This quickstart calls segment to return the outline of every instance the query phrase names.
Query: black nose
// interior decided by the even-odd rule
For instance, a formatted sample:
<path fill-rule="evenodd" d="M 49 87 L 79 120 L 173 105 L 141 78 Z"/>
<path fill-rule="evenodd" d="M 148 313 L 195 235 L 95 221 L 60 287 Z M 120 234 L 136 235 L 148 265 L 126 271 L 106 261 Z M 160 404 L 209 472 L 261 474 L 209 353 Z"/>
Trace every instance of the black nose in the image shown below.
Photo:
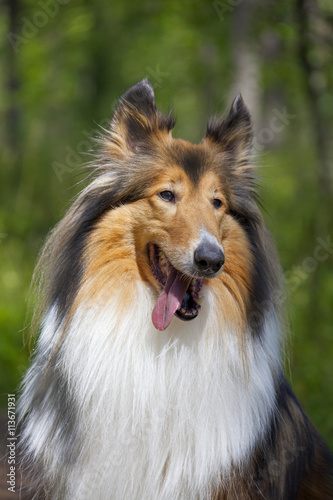
<path fill-rule="evenodd" d="M 215 274 L 220 271 L 225 261 L 225 257 L 222 248 L 216 243 L 208 241 L 202 241 L 194 252 L 194 263 L 196 267 L 198 272 L 207 277 L 211 275 Z"/>

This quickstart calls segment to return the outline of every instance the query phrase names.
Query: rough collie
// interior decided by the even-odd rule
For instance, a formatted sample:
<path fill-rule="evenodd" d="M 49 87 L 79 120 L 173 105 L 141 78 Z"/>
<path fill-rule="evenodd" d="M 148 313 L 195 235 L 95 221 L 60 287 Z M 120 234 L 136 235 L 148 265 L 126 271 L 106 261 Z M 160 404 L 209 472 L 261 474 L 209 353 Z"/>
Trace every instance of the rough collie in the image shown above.
<path fill-rule="evenodd" d="M 57 500 L 211 500 L 236 499 L 299 500 L 333 498 L 330 453 L 301 408 L 284 377 L 281 366 L 281 298 L 278 261 L 274 247 L 256 203 L 256 175 L 250 159 L 252 135 L 250 115 L 240 95 L 236 97 L 227 116 L 211 121 L 200 145 L 172 138 L 173 118 L 157 111 L 152 87 L 146 79 L 125 92 L 102 139 L 91 180 L 48 239 L 35 273 L 41 302 L 38 311 L 40 331 L 31 366 L 24 379 L 20 404 L 22 424 L 21 444 L 25 474 L 29 474 L 33 492 L 30 497 Z"/>

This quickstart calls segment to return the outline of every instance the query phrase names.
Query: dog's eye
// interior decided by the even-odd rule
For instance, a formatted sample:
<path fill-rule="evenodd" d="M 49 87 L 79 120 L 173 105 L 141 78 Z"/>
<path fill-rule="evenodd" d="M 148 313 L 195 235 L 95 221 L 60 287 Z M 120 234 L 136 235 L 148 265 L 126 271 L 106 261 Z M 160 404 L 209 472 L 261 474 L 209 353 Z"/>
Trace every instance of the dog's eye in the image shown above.
<path fill-rule="evenodd" d="M 212 201 L 214 208 L 218 209 L 222 207 L 223 203 L 222 200 L 218 199 L 213 199 L 213 203 Z"/>
<path fill-rule="evenodd" d="M 170 202 L 174 202 L 175 200 L 175 196 L 173 192 L 167 190 L 159 193 L 158 196 L 164 201 Z"/>

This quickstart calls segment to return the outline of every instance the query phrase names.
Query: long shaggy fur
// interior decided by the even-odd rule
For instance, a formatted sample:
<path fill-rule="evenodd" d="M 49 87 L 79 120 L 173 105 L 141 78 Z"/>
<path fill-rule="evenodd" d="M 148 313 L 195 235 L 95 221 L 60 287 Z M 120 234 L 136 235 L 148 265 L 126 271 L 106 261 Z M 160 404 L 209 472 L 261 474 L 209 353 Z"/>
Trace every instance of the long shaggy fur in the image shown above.
<path fill-rule="evenodd" d="M 40 300 L 35 317 L 41 329 L 31 364 L 24 379 L 20 398 L 22 470 L 29 478 L 32 498 L 118 500 L 225 500 L 309 500 L 333 498 L 331 460 L 327 448 L 301 408 L 282 374 L 280 356 L 283 327 L 277 255 L 257 207 L 256 177 L 250 158 L 252 134 L 250 116 L 240 96 L 236 98 L 227 117 L 210 122 L 203 142 L 197 146 L 171 137 L 173 118 L 157 112 L 152 86 L 145 80 L 128 91 L 121 100 L 106 136 L 101 139 L 101 152 L 95 163 L 94 177 L 47 240 L 34 276 Z M 173 317 L 169 326 L 158 332 L 151 317 L 162 290 L 160 271 L 150 262 L 156 245 L 164 251 L 159 264 L 166 257 L 177 280 L 203 279 L 201 307 L 183 309 L 192 322 Z M 193 266 L 193 255 L 202 242 L 222 249 L 226 260 L 219 273 L 201 275 Z M 165 191 L 175 196 L 171 202 L 165 200 Z"/>

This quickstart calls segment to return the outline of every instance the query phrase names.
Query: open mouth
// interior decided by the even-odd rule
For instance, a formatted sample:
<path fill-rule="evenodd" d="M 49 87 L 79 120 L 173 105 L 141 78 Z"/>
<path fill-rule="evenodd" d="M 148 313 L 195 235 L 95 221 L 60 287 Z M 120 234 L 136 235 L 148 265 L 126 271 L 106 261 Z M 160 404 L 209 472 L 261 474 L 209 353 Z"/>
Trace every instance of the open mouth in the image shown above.
<path fill-rule="evenodd" d="M 201 297 L 200 293 L 204 279 L 198 279 L 180 272 L 174 268 L 161 248 L 154 244 L 148 244 L 148 256 L 151 269 L 157 281 L 162 286 L 162 291 L 155 305 L 152 315 L 153 324 L 159 330 L 163 331 L 168 327 L 175 313 L 181 319 L 185 321 L 194 319 L 198 314 L 200 307 Z"/>

